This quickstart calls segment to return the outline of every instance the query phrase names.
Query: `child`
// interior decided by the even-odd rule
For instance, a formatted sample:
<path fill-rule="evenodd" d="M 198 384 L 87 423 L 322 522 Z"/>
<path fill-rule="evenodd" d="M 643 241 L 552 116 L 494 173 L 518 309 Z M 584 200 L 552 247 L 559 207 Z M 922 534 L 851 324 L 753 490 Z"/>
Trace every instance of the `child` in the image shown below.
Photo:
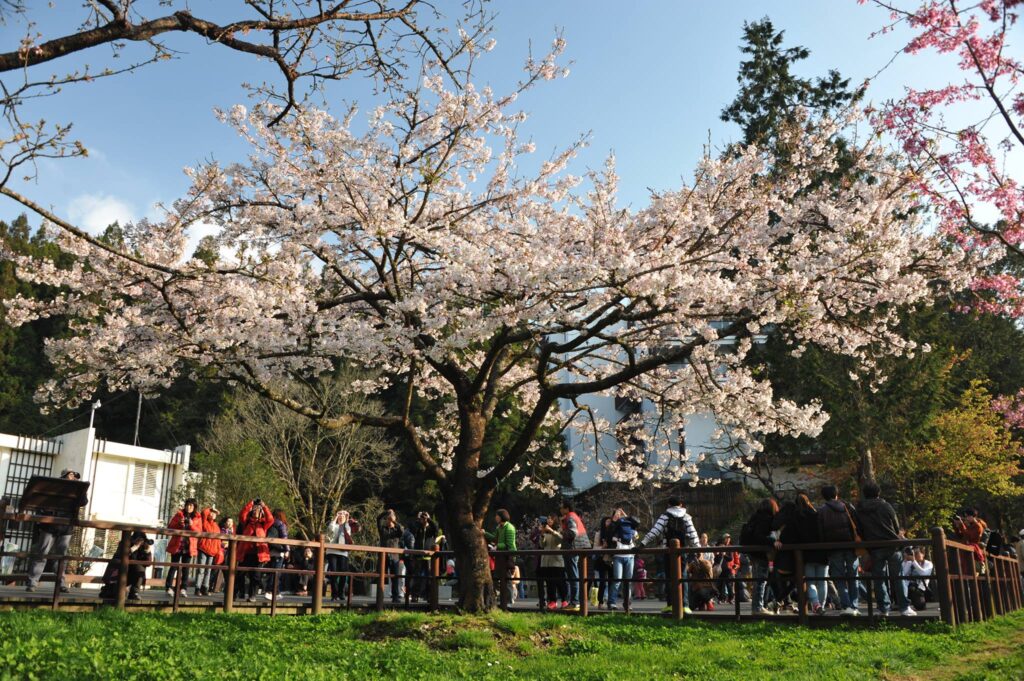
<path fill-rule="evenodd" d="M 646 593 L 646 581 L 648 576 L 642 559 L 637 559 L 634 574 L 635 579 L 634 586 L 634 600 L 644 600 L 647 598 Z"/>

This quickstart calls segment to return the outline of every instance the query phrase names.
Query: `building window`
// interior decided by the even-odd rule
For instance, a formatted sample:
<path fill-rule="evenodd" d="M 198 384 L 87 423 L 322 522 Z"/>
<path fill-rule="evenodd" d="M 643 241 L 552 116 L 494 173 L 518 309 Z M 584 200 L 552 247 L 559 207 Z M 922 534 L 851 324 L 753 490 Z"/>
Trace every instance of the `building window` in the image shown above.
<path fill-rule="evenodd" d="M 9 498 L 12 508 L 17 507 L 27 482 L 34 476 L 51 476 L 55 453 L 50 453 L 16 449 L 11 452 L 10 462 L 2 496 Z M 13 543 L 18 551 L 29 551 L 32 542 L 34 523 L 28 522 L 21 523 L 9 522 L 5 534 L 5 543 Z M 14 567 L 14 571 L 22 571 L 25 566 L 25 559 L 18 559 Z"/>
<path fill-rule="evenodd" d="M 159 464 L 143 462 L 135 462 L 132 486 L 132 494 L 137 496 L 150 497 L 156 496 L 158 490 L 157 479 L 158 481 Z"/>

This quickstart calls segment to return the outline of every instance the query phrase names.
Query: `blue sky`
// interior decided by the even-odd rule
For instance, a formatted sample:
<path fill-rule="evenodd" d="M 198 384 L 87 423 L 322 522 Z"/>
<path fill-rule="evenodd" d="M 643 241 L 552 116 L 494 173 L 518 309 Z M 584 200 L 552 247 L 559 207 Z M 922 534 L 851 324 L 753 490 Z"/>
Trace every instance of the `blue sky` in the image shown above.
<path fill-rule="evenodd" d="M 649 189 L 669 189 L 688 177 L 706 142 L 721 146 L 739 136 L 735 127 L 718 121 L 719 112 L 735 95 L 742 21 L 768 16 L 786 33 L 787 45 L 806 45 L 813 53 L 799 68 L 803 75 L 822 75 L 832 67 L 856 83 L 879 72 L 907 38 L 899 32 L 869 40 L 869 35 L 888 20 L 884 11 L 849 0 L 689 2 L 666 0 L 626 3 L 603 0 L 496 0 L 491 7 L 498 12 L 493 31 L 499 46 L 481 63 L 477 79 L 502 91 L 514 85 L 531 42 L 535 52 L 543 52 L 558 29 L 567 40 L 566 59 L 573 61 L 570 78 L 541 86 L 519 101 L 532 116 L 524 129 L 542 155 L 589 131 L 592 141 L 573 171 L 599 166 L 610 150 L 617 156 L 624 205 L 643 206 Z M 74 121 L 76 135 L 91 151 L 90 158 L 41 162 L 37 180 L 16 186 L 56 212 L 94 231 L 108 222 L 152 215 L 155 202 L 171 202 L 188 187 L 182 169 L 213 157 L 224 162 L 242 158 L 246 148 L 230 128 L 216 121 L 211 110 L 248 101 L 239 83 L 273 77 L 270 67 L 192 36 L 172 36 L 167 43 L 182 52 L 179 59 L 150 66 L 137 73 L 67 89 L 57 97 L 36 101 L 27 109 L 38 119 Z M 867 99 L 877 102 L 900 94 L 905 81 L 927 84 L 949 76 L 950 61 L 931 56 L 901 57 L 872 83 Z M 355 98 L 367 109 L 374 101 L 366 83 L 348 80 L 331 91 L 333 101 Z M 69 10 L 39 9 L 36 15 L 41 33 L 69 27 Z M 5 50 L 15 47 L 24 33 L 23 25 L 0 25 Z M 11 218 L 22 210 L 4 198 L 0 204 L 0 218 Z M 75 59 L 97 64 L 107 55 L 98 48 Z M 196 2 L 192 11 L 200 17 L 211 2 Z"/>

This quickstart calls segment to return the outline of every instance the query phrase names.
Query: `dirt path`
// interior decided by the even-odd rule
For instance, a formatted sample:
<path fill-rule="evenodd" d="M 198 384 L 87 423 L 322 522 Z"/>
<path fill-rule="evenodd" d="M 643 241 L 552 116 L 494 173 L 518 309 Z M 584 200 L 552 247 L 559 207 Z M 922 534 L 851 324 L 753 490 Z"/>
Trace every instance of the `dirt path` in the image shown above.
<path fill-rule="evenodd" d="M 951 681 L 961 676 L 970 676 L 985 671 L 987 663 L 1017 655 L 1024 655 L 1024 628 L 1014 630 L 1009 636 L 1002 639 L 984 641 L 977 650 L 962 656 L 945 659 L 935 667 L 916 671 L 907 675 L 889 674 L 881 677 L 887 681 Z M 1019 676 L 1002 677 L 1008 679 L 1024 679 L 1024 663 L 1021 663 L 1022 669 Z"/>

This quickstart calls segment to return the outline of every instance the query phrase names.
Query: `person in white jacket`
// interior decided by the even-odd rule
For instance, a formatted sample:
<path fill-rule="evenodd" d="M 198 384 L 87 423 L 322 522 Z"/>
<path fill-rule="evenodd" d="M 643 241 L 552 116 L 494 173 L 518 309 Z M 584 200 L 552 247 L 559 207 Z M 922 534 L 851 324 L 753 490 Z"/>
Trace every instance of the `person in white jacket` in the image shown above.
<path fill-rule="evenodd" d="M 656 542 L 667 545 L 672 539 L 678 539 L 683 547 L 696 547 L 700 545 L 699 537 L 692 519 L 678 497 L 671 497 L 668 501 L 668 507 L 641 541 L 639 547 L 651 546 Z M 684 590 L 683 611 L 687 614 L 692 614 L 688 606 L 689 594 L 688 584 L 684 582 Z M 675 590 L 669 587 L 668 592 L 666 611 L 671 611 Z M 683 579 L 687 576 L 687 561 L 684 560 Z M 664 559 L 666 576 L 669 574 L 667 556 Z"/>
<path fill-rule="evenodd" d="M 359 531 L 359 523 L 350 517 L 348 510 L 339 510 L 328 527 L 327 540 L 328 544 L 346 545 L 353 544 L 352 536 Z M 347 572 L 349 568 L 349 552 L 343 549 L 335 547 L 326 549 L 326 556 L 328 563 L 328 572 Z M 345 575 L 330 575 L 327 580 L 331 588 L 331 600 L 338 601 L 344 599 L 347 591 L 349 577 Z"/>

